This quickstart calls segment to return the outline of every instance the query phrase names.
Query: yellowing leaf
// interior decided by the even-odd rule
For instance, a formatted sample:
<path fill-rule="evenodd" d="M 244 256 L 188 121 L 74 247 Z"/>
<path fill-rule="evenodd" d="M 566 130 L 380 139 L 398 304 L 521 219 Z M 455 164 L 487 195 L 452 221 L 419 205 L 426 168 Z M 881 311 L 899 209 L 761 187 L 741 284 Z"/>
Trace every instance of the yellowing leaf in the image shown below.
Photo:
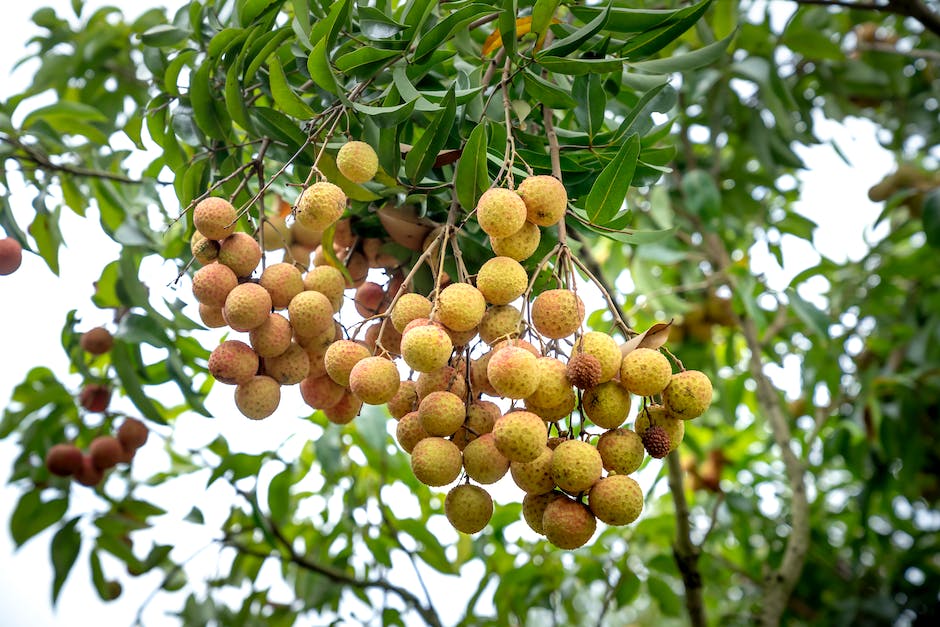
<path fill-rule="evenodd" d="M 502 47 L 502 41 L 501 34 L 498 28 L 488 36 L 483 45 L 482 50 L 482 56 L 486 56 Z M 532 16 L 526 16 L 516 19 L 516 32 L 517 40 L 531 32 Z M 540 36 L 535 48 L 537 51 L 541 48 L 545 35 L 543 32 Z M 559 19 L 552 17 L 552 23 L 560 23 Z"/>

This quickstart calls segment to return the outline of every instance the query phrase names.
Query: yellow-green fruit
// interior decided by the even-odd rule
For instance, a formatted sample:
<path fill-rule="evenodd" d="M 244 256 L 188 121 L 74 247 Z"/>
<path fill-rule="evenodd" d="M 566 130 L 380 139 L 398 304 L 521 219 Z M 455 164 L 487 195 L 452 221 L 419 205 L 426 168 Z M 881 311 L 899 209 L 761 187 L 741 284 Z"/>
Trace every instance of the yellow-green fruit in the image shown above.
<path fill-rule="evenodd" d="M 394 362 L 382 357 L 368 357 L 355 364 L 349 376 L 349 386 L 352 392 L 365 403 L 371 405 L 378 405 L 387 403 L 396 393 L 400 384 L 400 377 L 397 367 Z"/>
<path fill-rule="evenodd" d="M 541 454 L 534 460 L 528 463 L 512 462 L 510 468 L 513 480 L 518 487 L 528 494 L 543 494 L 551 492 L 555 487 L 555 483 L 551 473 L 553 453 L 552 449 L 545 446 Z"/>
<path fill-rule="evenodd" d="M 426 373 L 420 373 L 416 382 L 416 391 L 419 400 L 423 399 L 429 394 L 436 391 L 446 391 L 454 394 L 461 399 L 465 398 L 467 393 L 466 384 L 464 373 L 451 366 L 444 366 L 444 367 L 434 371 Z"/>
<path fill-rule="evenodd" d="M 415 381 L 405 380 L 400 382 L 399 387 L 395 395 L 387 403 L 387 407 L 391 416 L 397 420 L 402 418 L 406 414 L 416 410 L 418 402 L 418 398 Z"/>
<path fill-rule="evenodd" d="M 390 314 L 391 321 L 395 329 L 402 333 L 409 322 L 417 319 L 429 317 L 432 309 L 432 303 L 423 295 L 412 293 L 404 293 L 395 304 Z"/>
<path fill-rule="evenodd" d="M 623 475 L 631 474 L 639 468 L 645 456 L 645 451 L 640 436 L 633 431 L 621 428 L 606 431 L 601 435 L 596 444 L 597 449 L 601 457 L 603 466 L 608 471 Z"/>
<path fill-rule="evenodd" d="M 518 189 L 518 194 L 523 200 L 526 207 L 528 221 L 540 226 L 551 226 L 561 221 L 567 208 L 567 193 L 563 184 L 556 178 L 546 175 L 538 175 L 526 178 L 520 185 Z"/>
<path fill-rule="evenodd" d="M 482 484 L 491 484 L 496 482 L 508 472 L 510 467 L 510 462 L 496 447 L 494 434 L 490 433 L 485 433 L 466 444 L 463 450 L 463 462 L 466 473 L 472 479 Z"/>
<path fill-rule="evenodd" d="M 619 474 L 607 476 L 595 484 L 591 489 L 588 496 L 588 501 L 590 509 L 597 518 L 608 525 L 620 526 L 629 524 L 637 519 L 643 509 L 643 493 L 638 483 L 630 477 Z"/>
<path fill-rule="evenodd" d="M 634 425 L 634 430 L 640 438 L 649 427 L 654 425 L 663 428 L 668 436 L 670 445 L 669 452 L 675 450 L 683 440 L 685 431 L 685 424 L 682 419 L 674 417 L 661 405 L 649 405 L 638 413 Z"/>
<path fill-rule="evenodd" d="M 537 358 L 525 349 L 514 346 L 508 346 L 497 351 L 491 356 L 487 365 L 487 380 L 500 397 L 512 399 L 525 399 L 538 389 L 540 372 Z"/>
<path fill-rule="evenodd" d="M 582 407 L 585 414 L 594 424 L 605 429 L 615 429 L 624 423 L 631 406 L 631 396 L 617 381 L 608 381 L 585 391 L 582 397 Z"/>
<path fill-rule="evenodd" d="M 592 512 L 582 504 L 569 498 L 559 498 L 553 500 L 546 505 L 543 516 L 542 523 L 543 533 L 552 544 L 561 549 L 572 550 L 580 547 L 587 543 L 593 535 L 596 529 L 596 520 Z"/>
<path fill-rule="evenodd" d="M 444 505 L 445 513 L 449 521 L 456 530 L 468 534 L 473 534 L 482 530 L 491 519 L 494 507 L 492 499 L 486 491 L 478 486 L 467 484 L 460 484 L 451 489 L 446 496 Z"/>
<path fill-rule="evenodd" d="M 331 423 L 343 425 L 352 421 L 360 412 L 363 402 L 351 392 L 346 391 L 335 405 L 323 410 L 324 414 Z"/>
<path fill-rule="evenodd" d="M 361 343 L 350 340 L 339 340 L 332 343 L 327 349 L 324 355 L 324 364 L 328 375 L 336 382 L 344 387 L 349 387 L 349 378 L 351 370 L 358 362 L 371 356 L 369 350 Z"/>
<path fill-rule="evenodd" d="M 280 403 L 280 384 L 269 376 L 260 375 L 253 377 L 246 382 L 238 385 L 235 390 L 235 402 L 238 409 L 245 416 L 254 420 L 264 419 L 274 413 Z"/>
<path fill-rule="evenodd" d="M 560 406 L 568 400 L 572 391 L 572 387 L 567 377 L 565 364 L 559 360 L 551 357 L 541 357 L 537 359 L 538 375 L 538 386 L 533 393 L 525 397 L 527 402 L 539 407 L 545 407 L 549 408 Z"/>
<path fill-rule="evenodd" d="M 586 442 L 578 440 L 568 440 L 559 444 L 554 450 L 551 462 L 551 472 L 553 480 L 558 487 L 572 494 L 576 494 L 586 491 L 600 479 L 603 467 L 601 456 L 595 447 Z"/>
<path fill-rule="evenodd" d="M 486 394 L 492 396 L 498 396 L 498 394 L 489 382 L 487 374 L 488 365 L 489 361 L 494 353 L 494 351 L 489 351 L 478 358 L 471 360 L 470 367 L 470 383 L 474 394 Z"/>
<path fill-rule="evenodd" d="M 471 442 L 483 435 L 491 433 L 496 421 L 502 415 L 499 407 L 491 401 L 475 400 L 467 407 L 465 424 L 454 434 L 453 440 L 462 451 Z"/>
<path fill-rule="evenodd" d="M 216 308 L 222 308 L 228 295 L 238 284 L 238 279 L 232 270 L 225 265 L 213 262 L 196 271 L 193 277 L 193 290 L 194 296 L 199 303 Z"/>
<path fill-rule="evenodd" d="M 536 414 L 526 411 L 514 411 L 498 419 L 494 425 L 493 432 L 498 450 L 512 462 L 528 463 L 535 460 L 543 451 L 547 438 L 547 428 L 544 421 Z"/>
<path fill-rule="evenodd" d="M 286 224 L 286 218 L 282 216 L 277 215 L 273 216 L 266 216 L 262 224 L 262 235 L 263 247 L 265 251 L 273 251 L 288 248 L 293 242 L 293 236 L 291 230 Z"/>
<path fill-rule="evenodd" d="M 479 199 L 476 209 L 477 220 L 482 230 L 492 237 L 508 237 L 518 232 L 523 226 L 526 220 L 526 205 L 516 192 L 508 189 L 500 188 L 491 188 L 484 192 Z"/>
<path fill-rule="evenodd" d="M 333 307 L 334 311 L 338 312 L 342 305 L 346 281 L 340 270 L 332 266 L 326 265 L 321 265 L 310 269 L 303 279 L 303 285 L 305 290 L 311 290 L 319 292 L 326 296 Z"/>
<path fill-rule="evenodd" d="M 522 506 L 522 511 L 524 519 L 531 529 L 540 535 L 544 535 L 542 523 L 545 510 L 548 504 L 557 499 L 565 499 L 568 497 L 557 491 L 553 491 L 546 494 L 542 494 L 536 495 L 527 493 L 523 499 Z"/>
<path fill-rule="evenodd" d="M 451 339 L 453 346 L 456 348 L 464 347 L 471 343 L 477 336 L 477 327 L 463 331 L 456 331 L 442 324 L 442 326 Z"/>
<path fill-rule="evenodd" d="M 688 370 L 673 375 L 668 385 L 663 391 L 663 403 L 667 410 L 672 416 L 686 420 L 693 419 L 703 414 L 711 403 L 713 389 L 710 381 L 704 373 L 694 370 Z"/>
<path fill-rule="evenodd" d="M 216 197 L 209 197 L 199 202 L 194 209 L 193 220 L 196 229 L 206 238 L 210 240 L 223 240 L 234 232 L 237 213 L 234 207 L 227 200 Z"/>
<path fill-rule="evenodd" d="M 258 356 L 253 349 L 243 342 L 236 340 L 226 340 L 216 347 L 209 356 L 208 369 L 211 375 L 218 381 L 225 384 L 238 384 L 246 382 L 257 374 L 259 363 Z"/>
<path fill-rule="evenodd" d="M 445 331 L 436 325 L 428 324 L 412 328 L 403 335 L 401 345 L 402 356 L 407 365 L 418 372 L 431 372 L 444 367 L 449 360 L 453 347 L 451 340 Z"/>
<path fill-rule="evenodd" d="M 519 309 L 511 305 L 500 305 L 490 307 L 486 310 L 479 326 L 479 335 L 484 342 L 492 346 L 495 342 L 506 339 L 518 337 L 521 331 L 521 325 L 522 316 Z"/>
<path fill-rule="evenodd" d="M 514 338 L 515 339 L 504 340 L 497 342 L 493 345 L 493 353 L 497 352 L 503 348 L 511 346 L 524 349 L 536 357 L 541 357 L 541 351 L 536 346 L 525 340 Z"/>
<path fill-rule="evenodd" d="M 359 141 L 350 141 L 343 145 L 337 153 L 336 162 L 337 168 L 344 177 L 354 183 L 360 184 L 371 180 L 375 175 L 378 169 L 378 158 L 376 152 L 369 144 Z"/>
<path fill-rule="evenodd" d="M 396 439 L 403 450 L 410 454 L 418 442 L 431 436 L 423 429 L 417 410 L 406 414 L 399 420 L 396 429 Z"/>
<path fill-rule="evenodd" d="M 299 336 L 306 337 L 316 336 L 334 327 L 333 315 L 334 313 L 333 306 L 325 295 L 317 291 L 306 290 L 293 297 L 288 306 L 289 317 L 295 333 Z"/>
<path fill-rule="evenodd" d="M 272 307 L 271 297 L 267 290 L 258 284 L 249 282 L 240 284 L 233 288 L 226 298 L 223 308 L 223 316 L 230 327 L 237 331 L 246 332 L 258 327 L 266 321 Z"/>
<path fill-rule="evenodd" d="M 557 405 L 545 407 L 532 403 L 528 397 L 525 401 L 526 409 L 540 416 L 543 420 L 551 422 L 558 420 L 567 416 L 574 410 L 577 404 L 577 397 L 573 388 L 569 387 L 565 393 L 564 400 Z"/>
<path fill-rule="evenodd" d="M 486 309 L 486 301 L 482 293 L 476 288 L 466 283 L 455 283 L 448 286 L 441 291 L 437 299 L 437 315 L 440 322 L 449 328 L 456 331 L 468 331 L 478 326 Z"/>
<path fill-rule="evenodd" d="M 302 224 L 295 219 L 290 226 L 290 235 L 293 244 L 300 245 L 312 250 L 321 244 L 323 230 L 313 229 Z"/>
<path fill-rule="evenodd" d="M 292 339 L 292 328 L 289 321 L 282 315 L 277 313 L 270 313 L 266 321 L 259 326 L 249 332 L 249 341 L 255 352 L 262 358 L 271 358 L 282 354 L 290 347 Z"/>
<path fill-rule="evenodd" d="M 446 485 L 454 481 L 458 476 L 462 467 L 462 454 L 455 444 L 443 438 L 437 437 L 427 437 L 417 442 L 411 452 L 411 464 L 414 475 L 421 482 L 428 486 L 437 487 Z"/>
<path fill-rule="evenodd" d="M 323 231 L 340 218 L 346 207 L 347 198 L 341 188 L 329 182 L 318 182 L 305 189 L 297 201 L 297 220 L 306 228 Z"/>
<path fill-rule="evenodd" d="M 271 294 L 272 306 L 276 309 L 283 309 L 287 308 L 291 300 L 298 294 L 304 290 L 304 283 L 300 270 L 291 264 L 285 263 L 276 263 L 265 268 L 258 282 Z"/>
<path fill-rule="evenodd" d="M 302 380 L 299 386 L 302 398 L 309 406 L 315 409 L 327 409 L 334 406 L 339 403 L 346 391 L 344 387 L 339 385 L 326 375 L 322 375 L 318 377 L 309 376 Z"/>
<path fill-rule="evenodd" d="M 477 287 L 488 303 L 495 305 L 506 305 L 520 297 L 526 289 L 528 282 L 528 277 L 525 270 L 519 262 L 507 257 L 500 256 L 489 259 L 480 269 L 477 278 Z"/>
<path fill-rule="evenodd" d="M 541 232 L 538 226 L 530 222 L 526 221 L 520 230 L 513 234 L 505 237 L 490 237 L 493 252 L 500 256 L 505 256 L 520 262 L 530 257 L 536 250 L 540 242 Z"/>
<path fill-rule="evenodd" d="M 275 357 L 267 358 L 263 360 L 264 369 L 267 374 L 276 380 L 282 385 L 293 385 L 299 383 L 309 375 L 309 356 L 299 344 L 291 343 L 287 350 Z"/>
<path fill-rule="evenodd" d="M 199 303 L 199 315 L 202 322 L 207 328 L 220 328 L 226 326 L 221 307 L 213 307 Z"/>
<path fill-rule="evenodd" d="M 418 409 L 419 417 L 426 432 L 433 436 L 440 436 L 444 437 L 453 435 L 464 422 L 466 414 L 466 408 L 463 399 L 447 391 L 436 391 L 430 393 L 421 400 Z"/>
<path fill-rule="evenodd" d="M 201 265 L 206 265 L 216 260 L 220 249 L 220 245 L 218 241 L 208 239 L 198 231 L 195 231 L 190 242 L 191 252 L 196 261 Z"/>
<path fill-rule="evenodd" d="M 594 331 L 590 331 L 582 335 L 575 343 L 572 354 L 582 353 L 591 355 L 598 359 L 601 369 L 599 384 L 613 379 L 621 371 L 622 357 L 620 348 L 616 341 L 608 334 Z"/>
<path fill-rule="evenodd" d="M 531 312 L 532 321 L 538 332 L 549 339 L 560 339 L 573 334 L 580 326 L 584 318 L 585 313 L 583 301 L 573 291 L 565 289 L 555 289 L 541 292 L 532 303 Z"/>
<path fill-rule="evenodd" d="M 626 390 L 639 396 L 652 396 L 661 393 L 670 382 L 672 375 L 671 365 L 666 357 L 657 350 L 646 348 L 637 348 L 623 357 L 620 372 L 621 383 Z"/>
<path fill-rule="evenodd" d="M 218 262 L 230 267 L 238 277 L 246 277 L 250 275 L 260 262 L 262 254 L 261 248 L 255 239 L 246 233 L 237 232 L 231 235 L 221 242 L 221 246 L 217 258 Z"/>

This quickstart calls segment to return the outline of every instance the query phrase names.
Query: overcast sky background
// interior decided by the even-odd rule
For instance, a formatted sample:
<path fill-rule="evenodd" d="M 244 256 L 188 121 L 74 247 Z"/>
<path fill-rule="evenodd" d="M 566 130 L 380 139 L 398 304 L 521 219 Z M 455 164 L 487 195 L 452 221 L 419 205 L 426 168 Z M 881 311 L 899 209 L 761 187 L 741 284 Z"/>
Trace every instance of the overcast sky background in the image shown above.
<path fill-rule="evenodd" d="M 43 365 L 63 374 L 69 366 L 58 339 L 66 311 L 77 308 L 86 328 L 110 323 L 110 312 L 96 309 L 90 301 L 101 268 L 117 256 L 117 246 L 102 234 L 93 209 L 85 220 L 65 209 L 61 226 L 67 246 L 61 253 L 61 277 L 55 277 L 38 257 L 25 252 L 22 268 L 13 275 L 0 278 L 0 347 L 6 357 L 0 366 L 0 403 L 6 404 L 14 387 L 32 366 Z M 56 613 L 50 603 L 52 574 L 48 551 L 53 530 L 47 530 L 14 553 L 7 522 L 20 492 L 6 484 L 16 447 L 9 441 L 0 442 L 0 623 L 5 627 L 39 627 L 83 624 L 93 616 L 98 625 L 129 625 L 141 604 L 163 577 L 158 572 L 130 581 L 116 560 L 105 560 L 105 572 L 126 584 L 120 600 L 107 604 L 100 602 L 90 584 L 87 551 L 82 552 L 62 592 Z M 817 128 L 824 140 L 832 138 L 853 161 L 850 167 L 840 160 L 832 148 L 824 145 L 798 151 L 809 167 L 801 176 L 804 191 L 797 210 L 819 223 L 815 243 L 822 252 L 838 261 L 862 256 L 880 207 L 867 201 L 867 188 L 893 169 L 893 156 L 878 146 L 870 123 L 850 120 L 847 125 L 825 124 Z M 213 421 L 187 415 L 176 424 L 177 433 L 188 434 L 190 446 L 199 446 L 221 432 L 233 440 L 233 446 L 256 452 L 281 445 L 301 420 L 249 422 L 234 414 L 230 387 L 216 386 L 207 404 L 218 416 Z M 39 6 L 53 6 L 62 15 L 73 16 L 68 0 L 53 0 L 41 3 L 6 2 L 0 28 L 0 100 L 20 91 L 28 84 L 37 65 L 30 62 L 11 74 L 13 65 L 25 54 L 25 42 L 37 32 L 29 18 Z M 761 243 L 750 251 L 755 269 L 767 273 L 772 288 L 783 288 L 792 276 L 819 260 L 812 248 L 784 236 L 785 270 L 778 267 Z M 204 497 L 195 480 L 182 492 L 171 515 L 184 516 L 194 503 L 228 498 L 223 486 Z M 210 536 L 190 533 L 193 527 L 180 527 L 187 532 L 153 537 L 161 542 L 179 545 L 177 556 L 186 556 L 206 544 Z M 175 266 L 168 264 L 147 269 L 151 289 L 166 289 L 166 298 L 174 298 L 166 286 L 175 275 Z M 30 222 L 32 196 L 14 188 L 10 200 L 21 227 Z M 131 17 L 158 3 L 118 0 L 111 2 L 89 1 L 86 12 L 107 4 L 120 7 Z M 99 503 L 87 489 L 74 485 L 71 515 Z M 163 455 L 152 442 L 134 462 L 138 470 L 160 464 Z M 294 389 L 275 417 L 294 411 L 297 416 L 308 414 Z M 159 613 L 168 606 L 155 603 L 146 625 L 173 624 Z M 446 620 L 453 621 L 457 604 L 437 598 Z M 776 372 L 780 384 L 793 384 L 796 372 Z M 792 2 L 780 2 L 781 20 L 792 10 Z M 411 582 L 411 572 L 399 568 L 399 583 Z M 211 576 L 215 552 L 210 548 L 205 570 Z M 163 0 L 162 6 L 181 7 L 184 0 Z M 286 446 L 300 448 L 304 442 L 303 433 Z M 462 575 L 476 582 L 481 574 L 473 569 Z M 441 537 L 455 533 L 443 524 Z M 208 347 L 216 335 L 206 334 Z M 153 491 L 155 498 L 167 492 Z"/>

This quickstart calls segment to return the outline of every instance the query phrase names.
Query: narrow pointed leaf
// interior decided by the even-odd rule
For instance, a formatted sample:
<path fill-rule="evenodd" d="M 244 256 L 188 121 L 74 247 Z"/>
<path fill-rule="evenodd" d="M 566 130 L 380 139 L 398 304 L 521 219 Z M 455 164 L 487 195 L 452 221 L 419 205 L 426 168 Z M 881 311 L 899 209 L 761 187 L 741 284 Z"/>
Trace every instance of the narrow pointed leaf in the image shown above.
<path fill-rule="evenodd" d="M 607 22 L 610 14 L 610 3 L 597 16 L 588 23 L 562 39 L 557 41 L 540 53 L 541 55 L 563 57 L 577 50 L 583 43 L 587 41 L 601 30 Z"/>
<path fill-rule="evenodd" d="M 619 213 L 633 177 L 640 149 L 640 144 L 638 136 L 632 135 L 623 144 L 617 154 L 601 173 L 593 185 L 588 195 L 585 207 L 590 221 L 594 224 L 604 226 Z"/>
<path fill-rule="evenodd" d="M 455 121 L 456 104 L 453 86 L 442 103 L 442 108 L 435 116 L 406 157 L 405 162 L 405 173 L 413 183 L 417 183 L 432 166 L 439 152 L 444 146 Z"/>
<path fill-rule="evenodd" d="M 465 145 L 457 165 L 455 180 L 455 186 L 458 200 L 463 208 L 467 211 L 472 210 L 483 191 L 489 187 L 490 182 L 488 174 L 486 157 L 487 147 L 486 127 L 484 123 L 480 123 L 471 133 Z"/>
<path fill-rule="evenodd" d="M 306 120 L 313 118 L 315 113 L 293 90 L 287 80 L 286 75 L 278 57 L 273 55 L 268 65 L 271 91 L 275 101 L 283 112 L 295 118 Z"/>

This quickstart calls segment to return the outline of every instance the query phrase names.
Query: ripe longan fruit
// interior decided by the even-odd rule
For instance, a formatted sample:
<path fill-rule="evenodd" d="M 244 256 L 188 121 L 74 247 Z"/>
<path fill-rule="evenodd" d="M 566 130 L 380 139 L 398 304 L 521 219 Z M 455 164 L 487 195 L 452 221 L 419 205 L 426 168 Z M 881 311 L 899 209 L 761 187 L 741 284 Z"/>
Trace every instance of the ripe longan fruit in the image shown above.
<path fill-rule="evenodd" d="M 657 350 L 646 348 L 637 348 L 623 357 L 620 372 L 621 383 L 625 389 L 638 396 L 652 396 L 661 393 L 670 382 L 672 375 L 672 369 L 667 357 Z"/>
<path fill-rule="evenodd" d="M 293 385 L 299 383 L 309 375 L 309 357 L 306 351 L 297 343 L 291 343 L 284 352 L 276 356 L 263 359 L 264 372 L 281 385 Z"/>
<path fill-rule="evenodd" d="M 543 420 L 535 414 L 527 411 L 514 411 L 502 417 L 496 421 L 493 430 L 496 446 L 501 453 L 512 462 L 518 462 L 527 463 L 535 460 L 543 451 L 547 438 L 547 428 Z"/>
<path fill-rule="evenodd" d="M 400 376 L 395 363 L 382 357 L 368 357 L 354 364 L 349 376 L 349 386 L 353 394 L 367 404 L 374 405 L 384 404 L 394 397 L 400 384 Z"/>
<path fill-rule="evenodd" d="M 253 377 L 248 381 L 237 386 L 235 392 L 235 403 L 240 412 L 246 417 L 253 420 L 260 420 L 268 417 L 274 413 L 280 403 L 280 384 L 270 376 L 260 375 Z"/>
<path fill-rule="evenodd" d="M 415 477 L 427 486 L 438 487 L 446 485 L 454 481 L 458 476 L 462 467 L 462 454 L 454 443 L 441 437 L 425 437 L 417 442 L 411 452 L 411 464 Z"/>
<path fill-rule="evenodd" d="M 346 208 L 347 197 L 340 187 L 328 182 L 317 182 L 303 191 L 297 202 L 297 221 L 307 228 L 315 230 L 322 231 L 339 220 Z"/>
<path fill-rule="evenodd" d="M 350 141 L 343 145 L 337 153 L 336 162 L 337 168 L 344 177 L 354 183 L 361 184 L 372 180 L 378 169 L 378 158 L 374 149 L 367 143 L 360 141 Z"/>
<path fill-rule="evenodd" d="M 201 265 L 206 265 L 216 260 L 220 250 L 220 242 L 208 239 L 198 231 L 195 231 L 190 242 L 190 248 L 193 258 Z"/>
<path fill-rule="evenodd" d="M 105 411 L 110 403 L 111 394 L 111 390 L 109 386 L 102 384 L 91 383 L 84 386 L 80 393 L 79 398 L 80 405 L 85 409 L 90 412 L 96 413 Z"/>
<path fill-rule="evenodd" d="M 196 229 L 208 240 L 223 240 L 233 233 L 238 215 L 233 205 L 223 198 L 215 197 L 208 197 L 199 202 L 196 206 L 193 213 L 193 222 Z"/>
<path fill-rule="evenodd" d="M 548 227 L 556 224 L 562 220 L 567 208 L 567 193 L 563 184 L 553 176 L 543 175 L 527 177 L 520 185 L 517 192 L 524 202 L 526 207 L 528 221 L 539 226 Z"/>
<path fill-rule="evenodd" d="M 113 345 L 113 336 L 105 327 L 97 327 L 83 333 L 80 339 L 80 345 L 85 352 L 94 355 L 101 355 L 110 351 Z"/>
<path fill-rule="evenodd" d="M 528 276 L 525 270 L 519 262 L 509 257 L 494 257 L 484 263 L 477 276 L 477 288 L 488 303 L 495 305 L 506 305 L 520 297 L 525 291 L 528 284 Z"/>
<path fill-rule="evenodd" d="M 249 342 L 252 348 L 259 357 L 266 358 L 276 357 L 284 353 L 291 345 L 293 330 L 288 320 L 282 315 L 278 313 L 269 313 L 267 320 L 259 326 L 249 331 Z"/>
<path fill-rule="evenodd" d="M 119 440 L 112 436 L 98 436 L 89 444 L 89 452 L 93 465 L 100 470 L 106 470 L 113 467 L 124 458 L 125 453 Z"/>
<path fill-rule="evenodd" d="M 305 290 L 311 290 L 319 292 L 326 296 L 333 306 L 334 310 L 338 312 L 342 305 L 346 283 L 341 271 L 334 267 L 329 265 L 321 265 L 310 269 L 303 278 L 303 285 Z"/>
<path fill-rule="evenodd" d="M 16 271 L 20 266 L 22 262 L 22 246 L 17 240 L 11 237 L 7 237 L 0 239 L 0 275 L 9 275 Z"/>
<path fill-rule="evenodd" d="M 217 261 L 231 268 L 237 277 L 247 277 L 253 272 L 260 262 L 262 254 L 261 248 L 255 239 L 247 233 L 236 232 L 222 241 L 217 257 Z"/>
<path fill-rule="evenodd" d="M 457 331 L 468 331 L 478 326 L 482 319 L 486 309 L 486 300 L 480 290 L 466 283 L 455 283 L 448 286 L 441 291 L 437 299 L 437 308 L 438 320 L 450 329 Z"/>
<path fill-rule="evenodd" d="M 491 519 L 494 507 L 492 499 L 489 494 L 481 487 L 468 484 L 459 484 L 450 490 L 445 498 L 445 514 L 451 524 L 457 531 L 468 534 L 474 534 L 482 530 Z"/>
<path fill-rule="evenodd" d="M 324 414 L 331 423 L 343 425 L 347 424 L 357 417 L 362 408 L 363 402 L 350 391 L 345 391 L 339 401 L 333 406 L 323 410 Z"/>
<path fill-rule="evenodd" d="M 540 334 L 551 339 L 560 339 L 571 335 L 577 331 L 583 321 L 585 314 L 585 310 L 583 302 L 573 291 L 565 289 L 552 289 L 540 293 L 532 303 L 531 312 L 532 323 Z"/>
<path fill-rule="evenodd" d="M 447 363 L 453 350 L 453 345 L 451 339 L 445 331 L 436 325 L 432 324 L 426 324 L 411 329 L 403 334 L 401 344 L 401 353 L 406 364 L 417 372 L 431 372 L 444 367 Z"/>
<path fill-rule="evenodd" d="M 466 444 L 463 450 L 463 462 L 466 473 L 472 479 L 482 484 L 491 484 L 496 482 L 504 476 L 510 470 L 510 461 L 496 448 L 495 439 L 492 433 L 485 433 Z"/>
<path fill-rule="evenodd" d="M 247 332 L 262 325 L 268 318 L 272 305 L 272 300 L 269 292 L 263 287 L 256 283 L 247 282 L 238 285 L 229 292 L 222 309 L 225 320 L 232 329 L 242 332 Z"/>
<path fill-rule="evenodd" d="M 625 475 L 618 474 L 606 477 L 597 482 L 591 489 L 588 496 L 588 501 L 590 509 L 597 518 L 609 525 L 620 526 L 630 524 L 638 518 L 643 509 L 643 493 L 638 483 L 633 479 Z"/>
<path fill-rule="evenodd" d="M 371 356 L 369 350 L 361 343 L 351 340 L 338 340 L 329 345 L 324 355 L 324 363 L 327 373 L 335 382 L 344 387 L 348 387 L 350 374 L 353 368 L 358 362 Z"/>
<path fill-rule="evenodd" d="M 219 383 L 235 385 L 245 382 L 257 374 L 259 363 L 259 356 L 250 346 L 239 340 L 225 340 L 211 352 L 208 362 L 208 371 Z"/>
<path fill-rule="evenodd" d="M 302 398 L 306 404 L 315 409 L 321 409 L 325 410 L 338 404 L 341 400 L 346 391 L 346 388 L 338 384 L 325 374 L 318 377 L 309 376 L 305 378 L 300 382 L 299 386 Z"/>
<path fill-rule="evenodd" d="M 527 211 L 525 203 L 515 191 L 503 188 L 491 188 L 484 192 L 478 201 L 476 208 L 477 220 L 481 229 L 491 237 L 507 237 L 513 235 L 523 228 L 526 219 Z"/>
<path fill-rule="evenodd" d="M 505 237 L 491 237 L 490 239 L 493 251 L 496 255 L 508 257 L 518 261 L 522 261 L 529 258 L 537 249 L 540 243 L 541 233 L 539 227 L 531 222 L 526 221 L 520 230 L 513 234 Z"/>
<path fill-rule="evenodd" d="M 193 277 L 193 290 L 194 296 L 198 302 L 207 306 L 217 308 L 223 308 L 228 295 L 238 284 L 238 280 L 235 274 L 229 267 L 219 263 L 213 262 L 197 270 Z"/>
<path fill-rule="evenodd" d="M 670 415 L 683 420 L 690 420 L 702 415 L 711 403 L 713 390 L 710 380 L 704 373 L 694 370 L 687 370 L 672 375 L 669 383 L 662 392 L 663 404 Z"/>
<path fill-rule="evenodd" d="M 63 477 L 75 474 L 81 469 L 82 463 L 82 451 L 72 444 L 55 444 L 47 452 L 45 459 L 45 465 L 50 473 L 57 476 Z"/>
<path fill-rule="evenodd" d="M 135 451 L 140 448 L 146 443 L 149 434 L 149 430 L 146 424 L 139 420 L 132 418 L 126 418 L 117 431 L 117 437 L 125 451 Z"/>
<path fill-rule="evenodd" d="M 259 284 L 270 293 L 273 309 L 283 309 L 287 308 L 291 300 L 298 294 L 304 290 L 304 282 L 300 270 L 288 263 L 277 263 L 266 267 L 259 278 Z"/>
<path fill-rule="evenodd" d="M 556 547 L 568 550 L 576 549 L 586 544 L 593 535 L 596 529 L 596 520 L 594 514 L 585 506 L 578 502 L 566 497 L 552 499 L 545 507 L 542 522 L 543 532 L 547 539 Z"/>

